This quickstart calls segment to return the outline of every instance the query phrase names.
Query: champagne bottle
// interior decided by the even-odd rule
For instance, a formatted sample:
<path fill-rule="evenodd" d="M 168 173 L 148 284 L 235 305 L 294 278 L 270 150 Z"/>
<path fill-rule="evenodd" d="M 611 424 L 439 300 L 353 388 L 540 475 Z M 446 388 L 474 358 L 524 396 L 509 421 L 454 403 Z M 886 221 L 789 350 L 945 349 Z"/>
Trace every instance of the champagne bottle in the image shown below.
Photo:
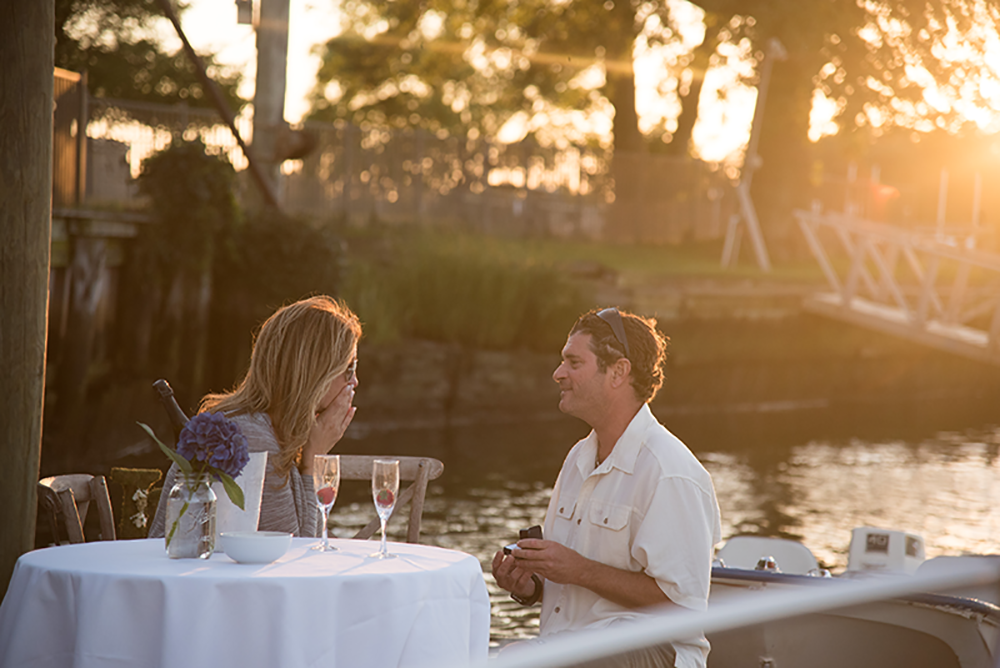
<path fill-rule="evenodd" d="M 157 392 L 159 398 L 167 414 L 175 433 L 175 437 L 179 437 L 181 431 L 188 421 L 188 418 L 177 402 L 173 390 L 167 381 L 163 379 L 159 379 L 152 384 Z"/>

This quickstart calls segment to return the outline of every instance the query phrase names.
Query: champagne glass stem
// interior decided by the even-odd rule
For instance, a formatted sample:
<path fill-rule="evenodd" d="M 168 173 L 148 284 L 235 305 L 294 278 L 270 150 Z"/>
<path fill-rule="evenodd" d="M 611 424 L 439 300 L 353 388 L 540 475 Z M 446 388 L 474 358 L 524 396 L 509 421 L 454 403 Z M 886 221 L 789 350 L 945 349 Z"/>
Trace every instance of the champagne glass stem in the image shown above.
<path fill-rule="evenodd" d="M 386 519 L 381 517 L 380 516 L 381 532 L 381 540 L 380 555 L 383 557 L 387 556 L 388 552 L 387 551 L 386 526 Z"/>
<path fill-rule="evenodd" d="M 329 549 L 328 532 L 328 518 L 330 509 L 323 505 L 322 547 L 325 552 Z"/>

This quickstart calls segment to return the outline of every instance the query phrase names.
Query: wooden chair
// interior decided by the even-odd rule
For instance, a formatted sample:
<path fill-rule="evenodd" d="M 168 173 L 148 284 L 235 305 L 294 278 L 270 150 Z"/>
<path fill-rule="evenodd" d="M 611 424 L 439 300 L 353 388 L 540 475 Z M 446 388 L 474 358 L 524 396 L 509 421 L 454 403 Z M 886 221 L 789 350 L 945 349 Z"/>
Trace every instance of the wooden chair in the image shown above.
<path fill-rule="evenodd" d="M 409 456 L 386 456 L 350 455 L 340 454 L 341 481 L 371 481 L 374 459 L 398 459 L 400 463 L 400 482 L 413 481 L 400 495 L 394 508 L 393 516 L 406 502 L 410 503 L 406 542 L 411 543 L 419 543 L 419 539 L 423 507 L 428 482 L 438 478 L 443 472 L 444 466 L 441 461 L 433 458 Z M 355 535 L 354 539 L 367 539 L 373 536 L 380 527 L 380 523 L 377 517 Z"/>
<path fill-rule="evenodd" d="M 94 476 L 87 474 L 67 474 L 44 478 L 38 484 L 39 502 L 48 515 L 52 529 L 54 541 L 58 544 L 60 532 L 58 528 L 61 521 L 65 528 L 65 532 L 70 543 L 85 543 L 83 527 L 91 501 L 96 505 L 100 523 L 100 540 L 116 540 L 116 533 L 107 484 L 104 476 Z"/>

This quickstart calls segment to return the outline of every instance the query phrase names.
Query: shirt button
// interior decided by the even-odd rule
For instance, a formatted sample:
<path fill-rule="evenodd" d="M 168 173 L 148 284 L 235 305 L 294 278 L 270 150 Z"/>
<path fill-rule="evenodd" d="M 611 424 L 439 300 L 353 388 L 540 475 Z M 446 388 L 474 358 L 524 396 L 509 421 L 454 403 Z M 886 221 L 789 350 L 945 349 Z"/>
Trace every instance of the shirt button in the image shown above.
<path fill-rule="evenodd" d="M 579 526 L 579 524 L 580 524 L 582 520 L 580 519 L 579 518 L 577 522 Z"/>
<path fill-rule="evenodd" d="M 560 607 L 556 607 L 554 610 L 555 613 L 559 613 L 560 611 Z"/>
<path fill-rule="evenodd" d="M 564 512 L 564 507 L 560 507 L 559 512 L 562 513 Z"/>
<path fill-rule="evenodd" d="M 608 524 L 608 518 L 605 518 L 603 521 L 603 522 L 605 525 Z"/>

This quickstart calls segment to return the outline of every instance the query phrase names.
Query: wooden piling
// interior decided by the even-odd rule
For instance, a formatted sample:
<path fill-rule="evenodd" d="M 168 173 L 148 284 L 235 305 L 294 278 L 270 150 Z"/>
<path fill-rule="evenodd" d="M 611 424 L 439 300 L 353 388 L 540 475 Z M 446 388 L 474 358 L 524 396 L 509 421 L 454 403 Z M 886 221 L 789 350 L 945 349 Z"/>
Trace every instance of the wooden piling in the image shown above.
<path fill-rule="evenodd" d="M 9 0 L 0 4 L 0 124 L 0 229 L 0 369 L 4 379 L 0 384 L 0 515 L 0 595 L 5 594 L 17 557 L 33 547 L 34 540 L 43 410 L 51 222 L 54 42 L 54 0 Z"/>

